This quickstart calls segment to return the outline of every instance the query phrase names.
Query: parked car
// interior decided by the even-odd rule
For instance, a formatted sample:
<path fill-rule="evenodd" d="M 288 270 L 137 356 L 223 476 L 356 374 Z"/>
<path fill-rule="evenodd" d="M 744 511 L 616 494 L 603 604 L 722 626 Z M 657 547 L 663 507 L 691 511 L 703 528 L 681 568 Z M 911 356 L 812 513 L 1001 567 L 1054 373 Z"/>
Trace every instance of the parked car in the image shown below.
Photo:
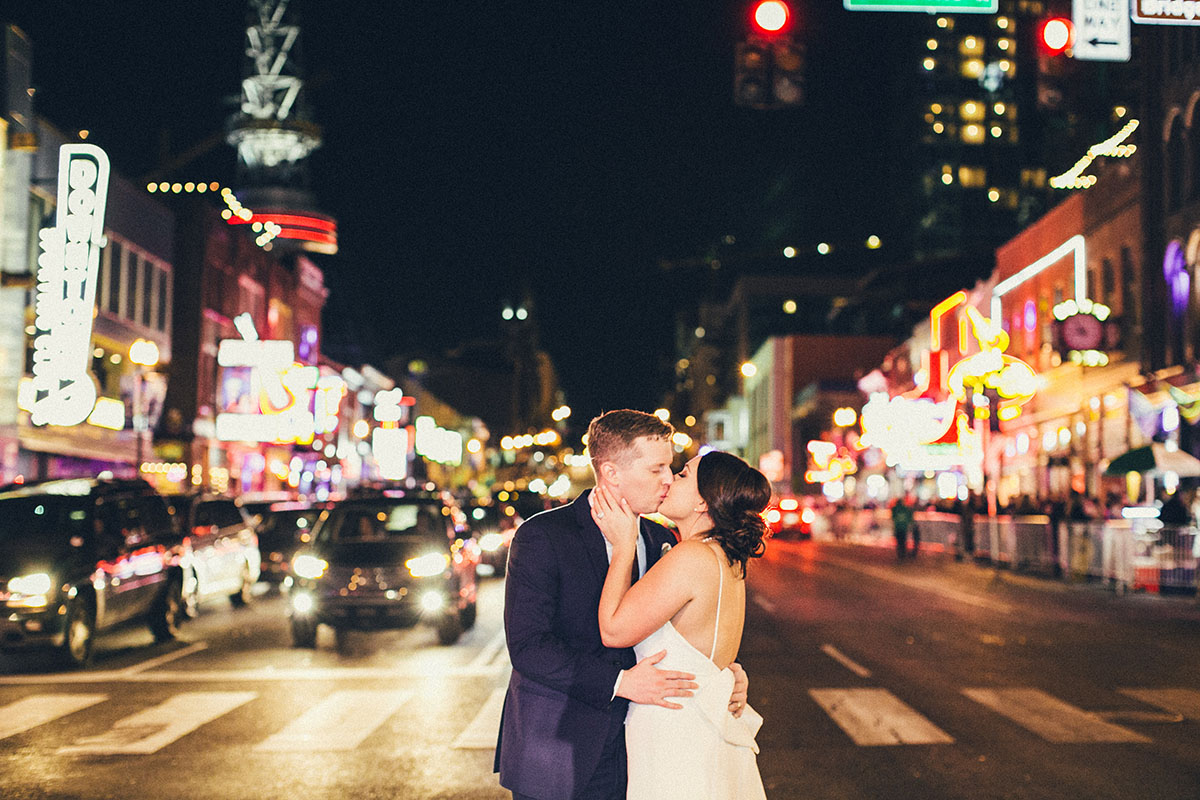
<path fill-rule="evenodd" d="M 290 565 L 289 610 L 293 643 L 299 647 L 315 647 L 319 624 L 330 625 L 341 643 L 345 631 L 403 628 L 422 622 L 435 626 L 440 643 L 451 644 L 475 624 L 477 550 L 448 497 L 423 491 L 391 490 L 345 500 L 322 512 L 310 542 L 298 550 Z"/>
<path fill-rule="evenodd" d="M 261 559 L 260 579 L 274 585 L 281 585 L 287 577 L 291 561 L 297 549 L 311 541 L 314 526 L 321 513 L 330 504 L 313 504 L 306 501 L 273 502 L 252 515 L 257 518 L 256 528 Z"/>
<path fill-rule="evenodd" d="M 82 667 L 92 658 L 96 633 L 125 622 L 144 621 L 158 641 L 172 639 L 183 616 L 183 581 L 178 562 L 177 539 L 166 503 L 147 482 L 136 480 L 70 479 L 7 486 L 0 490 L 0 649 L 7 651 L 40 647 L 54 647 L 68 664 Z"/>
<path fill-rule="evenodd" d="M 252 587 L 260 579 L 261 559 L 257 536 L 250 520 L 233 498 L 198 493 L 169 495 L 166 499 L 173 515 L 180 540 L 180 565 L 183 571 L 183 586 L 185 606 L 189 615 L 194 615 L 199 602 L 226 595 L 235 606 L 243 606 L 251 599 Z"/>
<path fill-rule="evenodd" d="M 468 515 L 469 525 L 481 551 L 480 575 L 505 575 L 508 554 L 512 539 L 523 520 L 512 504 L 497 502 L 486 504 L 479 504 L 470 508 Z"/>

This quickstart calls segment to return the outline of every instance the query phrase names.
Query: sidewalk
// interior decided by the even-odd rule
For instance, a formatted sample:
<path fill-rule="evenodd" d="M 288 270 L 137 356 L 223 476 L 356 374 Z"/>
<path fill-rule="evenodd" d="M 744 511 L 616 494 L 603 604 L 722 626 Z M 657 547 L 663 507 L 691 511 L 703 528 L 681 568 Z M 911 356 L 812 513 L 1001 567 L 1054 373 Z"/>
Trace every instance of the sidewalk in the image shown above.
<path fill-rule="evenodd" d="M 903 576 L 902 582 L 924 588 L 939 586 L 946 590 L 982 597 L 995 594 L 997 584 L 1051 594 L 1087 594 L 1107 596 L 1119 600 L 1134 599 L 1200 608 L 1200 597 L 1195 594 L 1163 594 L 1136 590 L 1119 595 L 1104 581 L 1017 572 L 1004 565 L 996 565 L 985 559 L 966 558 L 959 560 L 939 544 L 922 542 L 919 554 L 901 561 L 897 559 L 895 541 L 890 532 L 881 529 L 874 532 L 845 534 L 842 538 L 835 538 L 832 533 L 814 536 L 814 543 L 832 555 L 822 559 L 837 563 L 841 552 L 857 568 L 884 579 L 897 581 L 897 576 Z M 791 542 L 777 542 L 786 546 Z"/>

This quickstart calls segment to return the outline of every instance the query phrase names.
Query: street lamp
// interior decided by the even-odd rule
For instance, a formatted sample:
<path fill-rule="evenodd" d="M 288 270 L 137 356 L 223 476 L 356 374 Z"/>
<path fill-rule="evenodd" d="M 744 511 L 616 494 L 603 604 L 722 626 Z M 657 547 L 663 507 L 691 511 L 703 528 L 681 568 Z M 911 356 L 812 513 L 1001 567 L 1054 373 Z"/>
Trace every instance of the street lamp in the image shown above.
<path fill-rule="evenodd" d="M 154 342 L 138 338 L 130 347 L 129 360 L 136 365 L 133 405 L 133 425 L 135 434 L 136 450 L 135 470 L 140 474 L 143 458 L 146 433 L 148 429 L 148 417 L 144 401 L 144 388 L 146 372 L 159 364 L 159 349 Z"/>

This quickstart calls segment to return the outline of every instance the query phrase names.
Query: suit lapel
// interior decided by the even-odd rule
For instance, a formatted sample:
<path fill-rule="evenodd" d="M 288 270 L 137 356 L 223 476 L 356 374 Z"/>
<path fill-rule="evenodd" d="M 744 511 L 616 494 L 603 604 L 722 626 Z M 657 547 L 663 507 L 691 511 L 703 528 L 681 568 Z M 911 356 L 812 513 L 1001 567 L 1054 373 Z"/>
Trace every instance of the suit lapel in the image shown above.
<path fill-rule="evenodd" d="M 607 573 L 609 562 L 604 537 L 592 518 L 588 497 L 592 490 L 587 490 L 578 497 L 573 503 L 581 546 L 585 553 L 598 580 L 602 585 Z"/>

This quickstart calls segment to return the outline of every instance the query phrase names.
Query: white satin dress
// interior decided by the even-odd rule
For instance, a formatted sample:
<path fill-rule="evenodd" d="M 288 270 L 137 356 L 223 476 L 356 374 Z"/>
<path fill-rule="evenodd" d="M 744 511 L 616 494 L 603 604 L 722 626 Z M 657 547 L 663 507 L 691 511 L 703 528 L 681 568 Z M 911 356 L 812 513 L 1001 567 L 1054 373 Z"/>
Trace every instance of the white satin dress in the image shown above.
<path fill-rule="evenodd" d="M 628 800 L 766 800 L 755 757 L 759 749 L 754 739 L 764 719 L 747 704 L 740 718 L 727 711 L 735 680 L 731 669 L 719 669 L 711 659 L 716 651 L 717 633 L 715 629 L 712 652 L 707 657 L 690 644 L 669 621 L 633 648 L 639 660 L 665 649 L 667 654 L 657 667 L 693 673 L 699 686 L 691 698 L 670 698 L 684 707 L 680 709 L 630 703 L 626 721 L 626 744 L 628 759 Z M 724 573 L 722 567 L 717 609 L 718 624 Z"/>

